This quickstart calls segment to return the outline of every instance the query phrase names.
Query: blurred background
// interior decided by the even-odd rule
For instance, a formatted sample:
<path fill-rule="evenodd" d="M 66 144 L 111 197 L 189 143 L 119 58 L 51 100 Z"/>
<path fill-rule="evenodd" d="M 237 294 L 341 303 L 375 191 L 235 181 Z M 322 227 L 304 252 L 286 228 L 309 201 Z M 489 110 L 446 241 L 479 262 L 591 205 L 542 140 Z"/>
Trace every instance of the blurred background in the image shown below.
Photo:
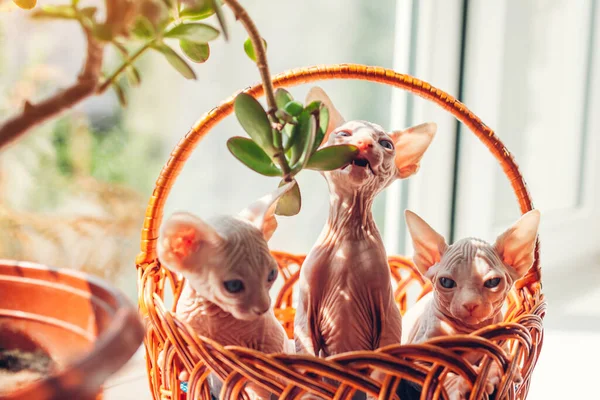
<path fill-rule="evenodd" d="M 245 5 L 268 43 L 268 56 L 272 73 L 306 65 L 350 62 L 382 66 L 417 76 L 457 97 L 497 133 L 518 161 L 537 208 L 542 211 L 541 244 L 544 288 L 549 304 L 545 345 L 532 384 L 530 399 L 589 397 L 593 380 L 592 355 L 600 357 L 600 226 L 599 178 L 600 96 L 600 8 L 597 0 L 452 0 L 306 1 L 244 0 Z M 136 291 L 135 263 L 146 204 L 159 173 L 174 146 L 201 115 L 238 90 L 260 80 L 255 65 L 242 51 L 246 34 L 226 10 L 231 36 L 228 43 L 221 38 L 212 44 L 210 60 L 193 66 L 198 80 L 185 80 L 157 53 L 144 54 L 136 63 L 142 77 L 141 87 L 127 89 L 128 106 L 123 109 L 113 91 L 92 98 L 34 130 L 0 154 L 0 257 L 35 261 L 84 271 L 107 278 L 134 299 Z M 489 241 L 519 217 L 518 203 L 500 167 L 474 135 L 441 109 L 400 91 L 372 83 L 339 81 L 320 83 L 346 118 L 370 120 L 392 130 L 431 120 L 438 124 L 438 135 L 424 159 L 420 173 L 409 180 L 396 183 L 379 196 L 373 209 L 389 253 L 411 254 L 402 216 L 407 207 L 417 212 L 449 240 L 475 235 Z M 6 0 L 0 4 L 0 120 L 17 113 L 26 100 L 35 102 L 70 84 L 78 74 L 85 52 L 85 39 L 77 23 L 32 21 L 25 11 L 15 10 Z M 278 179 L 259 176 L 233 159 L 224 142 L 242 131 L 234 117 L 229 117 L 203 140 L 185 166 L 167 202 L 165 214 L 184 209 L 202 217 L 235 213 L 276 186 Z M 319 235 L 329 210 L 325 180 L 314 171 L 303 171 L 298 178 L 303 194 L 302 212 L 294 218 L 282 218 L 270 247 L 305 254 Z M 119 56 L 107 50 L 109 71 L 119 66 Z M 290 89 L 296 98 L 303 98 L 309 86 Z M 39 4 L 61 4 L 61 0 L 43 1 Z"/>

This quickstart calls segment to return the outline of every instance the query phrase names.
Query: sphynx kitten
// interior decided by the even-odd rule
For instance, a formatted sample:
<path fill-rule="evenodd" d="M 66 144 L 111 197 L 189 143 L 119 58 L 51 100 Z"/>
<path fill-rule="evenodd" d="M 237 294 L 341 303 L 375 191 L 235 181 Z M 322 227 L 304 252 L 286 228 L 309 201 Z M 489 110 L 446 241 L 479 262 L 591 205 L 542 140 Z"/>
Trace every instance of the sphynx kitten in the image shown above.
<path fill-rule="evenodd" d="M 387 345 L 400 343 L 402 326 L 399 309 L 394 300 L 389 267 L 383 242 L 372 216 L 371 207 L 375 196 L 395 180 L 408 177 L 417 172 L 421 158 L 433 139 L 436 129 L 435 123 L 422 124 L 399 132 L 386 133 L 379 125 L 364 121 L 345 122 L 328 97 L 320 88 L 312 88 L 306 102 L 321 100 L 329 108 L 330 122 L 321 147 L 351 143 L 359 148 L 359 153 L 351 164 L 342 169 L 323 173 L 328 185 L 330 194 L 330 211 L 328 220 L 317 242 L 308 255 L 301 269 L 299 283 L 299 300 L 294 327 L 297 352 L 324 357 L 349 351 L 372 350 Z"/>
<path fill-rule="evenodd" d="M 290 183 L 265 196 L 240 213 L 237 217 L 223 216 L 215 218 L 208 223 L 189 213 L 176 213 L 164 222 L 159 239 L 157 252 L 161 264 L 171 270 L 182 274 L 187 279 L 176 309 L 176 318 L 189 324 L 197 334 L 217 341 L 221 344 L 241 346 L 268 353 L 294 352 L 294 342 L 287 338 L 285 331 L 276 318 L 272 309 L 269 291 L 278 274 L 277 264 L 270 253 L 267 243 L 278 225 L 273 212 L 280 197 L 292 187 Z M 269 398 L 270 394 L 260 388 L 248 385 L 247 391 L 254 398 Z M 217 398 L 222 383 L 214 376 L 211 380 L 211 391 Z M 184 373 L 179 378 L 183 381 L 188 380 L 188 373 Z M 158 365 L 163 366 L 164 359 L 161 354 Z"/>
<path fill-rule="evenodd" d="M 423 342 L 433 337 L 460 334 L 468 334 L 476 330 L 502 321 L 503 317 L 501 309 L 514 282 L 523 276 L 533 264 L 535 246 L 540 218 L 539 210 L 533 210 L 523 215 L 517 222 L 498 237 L 493 245 L 479 239 L 467 238 L 450 245 L 445 242 L 444 238 L 413 212 L 406 210 L 406 222 L 415 248 L 414 261 L 421 274 L 433 283 L 433 291 L 425 296 L 406 312 L 403 319 L 403 344 Z M 454 375 L 446 378 L 446 388 L 451 400 L 464 399 L 471 388 L 464 379 Z M 486 387 L 487 394 L 493 393 L 501 375 L 498 365 L 494 361 Z M 481 358 L 474 354 L 469 359 L 470 363 L 477 364 Z"/>

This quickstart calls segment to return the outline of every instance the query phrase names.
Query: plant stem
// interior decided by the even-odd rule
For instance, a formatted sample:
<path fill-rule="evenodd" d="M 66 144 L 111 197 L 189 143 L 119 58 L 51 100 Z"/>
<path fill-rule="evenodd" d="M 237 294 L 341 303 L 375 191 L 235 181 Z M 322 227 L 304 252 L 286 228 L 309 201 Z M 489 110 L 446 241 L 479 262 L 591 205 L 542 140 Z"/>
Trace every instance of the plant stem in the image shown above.
<path fill-rule="evenodd" d="M 155 39 L 148 42 L 127 59 L 125 61 L 112 75 L 103 82 L 101 86 L 98 86 L 97 93 L 101 93 L 105 91 L 119 76 L 126 69 L 140 56 L 149 48 L 155 43 Z"/>
<path fill-rule="evenodd" d="M 87 41 L 87 53 L 85 62 L 82 70 L 76 82 L 69 87 L 38 103 L 34 104 L 26 102 L 23 110 L 20 114 L 9 119 L 0 126 L 0 148 L 5 146 L 25 133 L 30 129 L 70 108 L 95 93 L 101 74 L 101 70 L 103 59 L 104 44 L 94 39 L 90 32 L 83 27 Z"/>
<path fill-rule="evenodd" d="M 274 87 L 271 78 L 264 45 L 263 40 L 255 24 L 246 11 L 237 0 L 223 0 L 223 3 L 227 4 L 233 12 L 237 20 L 241 22 L 248 34 L 253 46 L 256 56 L 256 63 L 263 85 L 268 107 L 268 114 L 273 122 L 277 122 L 277 118 L 273 115 L 277 109 L 274 92 Z M 277 151 L 274 156 L 282 170 L 284 179 L 287 183 L 292 180 L 292 176 L 291 171 L 286 159 L 282 143 L 283 143 L 281 131 L 274 128 L 274 142 L 277 146 Z"/>

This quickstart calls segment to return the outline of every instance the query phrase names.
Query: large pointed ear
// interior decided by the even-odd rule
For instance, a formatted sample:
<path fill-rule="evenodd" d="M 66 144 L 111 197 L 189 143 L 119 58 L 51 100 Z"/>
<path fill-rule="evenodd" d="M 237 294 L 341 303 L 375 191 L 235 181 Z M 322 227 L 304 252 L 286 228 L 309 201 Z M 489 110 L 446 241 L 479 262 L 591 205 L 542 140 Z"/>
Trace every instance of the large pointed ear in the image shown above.
<path fill-rule="evenodd" d="M 438 233 L 420 217 L 412 211 L 406 210 L 405 217 L 408 229 L 411 236 L 415 253 L 413 257 L 415 264 L 423 276 L 426 276 L 427 271 L 441 260 L 443 254 L 446 250 L 448 246 L 443 237 Z"/>
<path fill-rule="evenodd" d="M 515 280 L 520 278 L 525 275 L 532 265 L 534 260 L 534 254 L 540 219 L 540 212 L 537 210 L 533 210 L 524 214 L 517 222 L 498 237 L 494 245 L 496 250 L 504 262 L 514 270 L 511 274 Z"/>
<path fill-rule="evenodd" d="M 223 241 L 222 237 L 211 227 L 199 218 L 189 213 L 180 212 L 174 214 L 162 224 L 161 231 L 158 241 L 157 250 L 158 257 L 161 263 L 169 269 L 178 272 L 190 271 L 203 263 L 217 248 Z"/>
<path fill-rule="evenodd" d="M 275 216 L 275 209 L 280 198 L 294 186 L 295 182 L 293 181 L 283 185 L 273 192 L 261 198 L 239 213 L 239 216 L 249 221 L 258 229 L 262 232 L 266 242 L 270 239 L 277 227 L 277 222 Z"/>
<path fill-rule="evenodd" d="M 327 108 L 329 112 L 329 120 L 327 130 L 323 139 L 322 143 L 318 144 L 321 145 L 327 142 L 330 133 L 334 130 L 340 126 L 344 124 L 345 120 L 333 104 L 331 100 L 324 90 L 319 87 L 314 87 L 309 90 L 305 102 L 307 105 L 314 101 L 321 101 Z"/>
<path fill-rule="evenodd" d="M 396 153 L 395 158 L 395 162 L 398 172 L 398 178 L 404 179 L 414 174 L 418 171 L 420 165 L 420 161 L 433 139 L 437 130 L 437 124 L 430 122 L 408 128 L 402 131 L 393 132 L 391 136 L 395 144 Z"/>

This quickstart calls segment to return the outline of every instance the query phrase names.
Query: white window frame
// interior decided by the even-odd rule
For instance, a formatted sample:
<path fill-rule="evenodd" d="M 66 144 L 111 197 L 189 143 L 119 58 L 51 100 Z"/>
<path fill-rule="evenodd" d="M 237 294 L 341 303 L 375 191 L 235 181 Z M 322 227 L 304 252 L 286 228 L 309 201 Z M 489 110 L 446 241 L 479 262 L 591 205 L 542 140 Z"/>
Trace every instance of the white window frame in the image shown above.
<path fill-rule="evenodd" d="M 452 198 L 454 183 L 454 162 L 457 121 L 453 116 L 433 103 L 401 90 L 393 90 L 390 127 L 397 129 L 429 121 L 437 122 L 438 128 L 436 137 L 423 159 L 420 171 L 409 179 L 396 182 L 387 189 L 386 208 L 386 221 L 384 233 L 388 254 L 412 254 L 412 248 L 404 220 L 404 210 L 408 208 L 418 213 L 448 239 L 451 232 Z M 398 72 L 410 74 L 431 84 L 456 97 L 459 92 L 463 13 L 463 0 L 450 0 L 442 2 L 410 0 L 398 0 L 396 11 L 396 32 L 395 55 L 393 69 Z"/>

